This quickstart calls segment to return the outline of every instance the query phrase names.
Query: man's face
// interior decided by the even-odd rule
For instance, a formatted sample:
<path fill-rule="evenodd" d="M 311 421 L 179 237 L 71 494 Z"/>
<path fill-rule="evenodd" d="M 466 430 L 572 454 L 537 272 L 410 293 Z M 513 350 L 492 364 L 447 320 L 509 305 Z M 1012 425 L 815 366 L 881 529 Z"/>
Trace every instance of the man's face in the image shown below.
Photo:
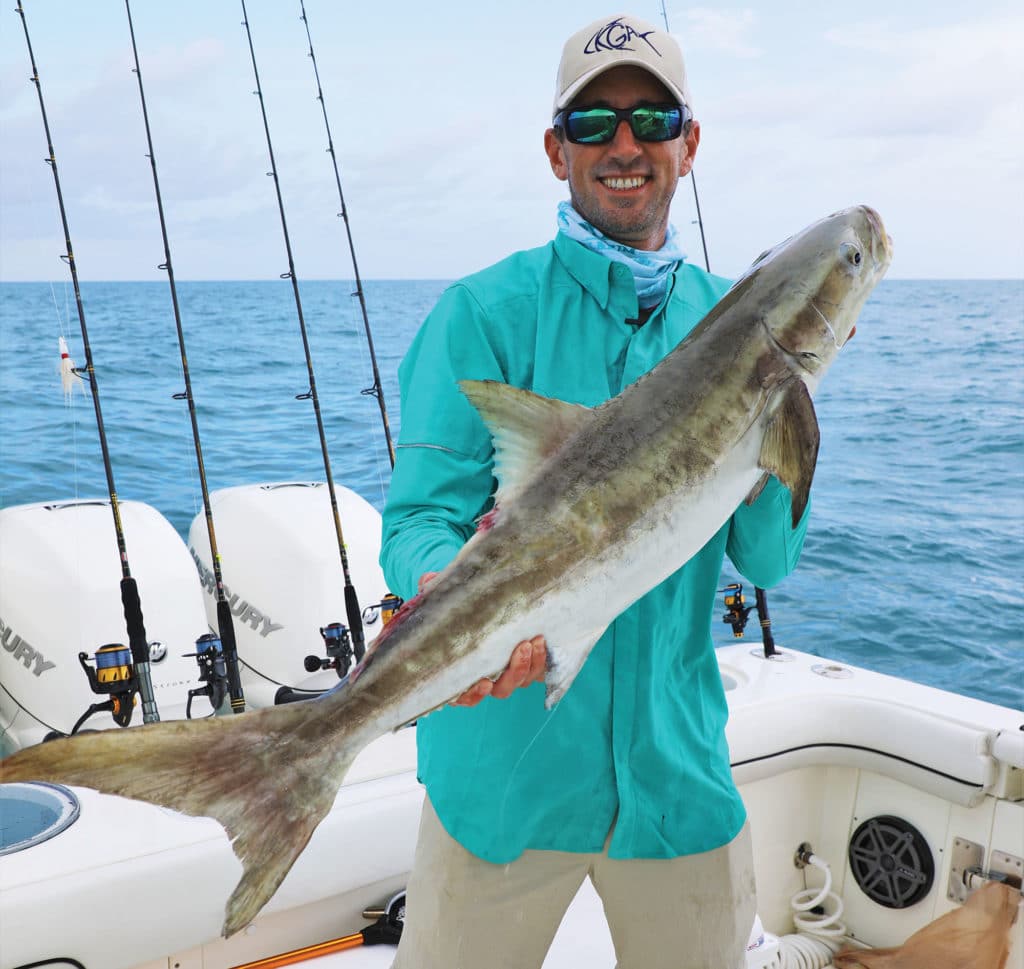
<path fill-rule="evenodd" d="M 565 138 L 559 141 L 552 128 L 545 131 L 545 147 L 553 172 L 559 179 L 568 181 L 572 206 L 592 225 L 611 238 L 634 248 L 649 250 L 660 248 L 664 241 L 669 219 L 669 208 L 679 177 L 688 173 L 699 142 L 699 125 L 694 122 L 689 134 L 668 142 L 645 142 L 636 140 L 628 123 L 619 124 L 613 141 L 599 145 L 573 144 Z M 629 108 L 641 103 L 673 103 L 674 99 L 657 79 L 639 67 L 623 66 L 605 72 L 584 88 L 574 100 L 573 106 L 605 105 L 617 108 Z"/>

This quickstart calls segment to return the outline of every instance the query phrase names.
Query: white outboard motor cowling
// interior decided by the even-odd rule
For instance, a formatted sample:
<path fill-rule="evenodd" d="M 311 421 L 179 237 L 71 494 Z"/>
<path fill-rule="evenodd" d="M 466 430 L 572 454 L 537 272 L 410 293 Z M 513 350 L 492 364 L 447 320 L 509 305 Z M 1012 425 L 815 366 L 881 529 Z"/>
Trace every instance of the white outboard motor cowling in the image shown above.
<path fill-rule="evenodd" d="M 315 658 L 328 658 L 320 629 L 337 622 L 349 627 L 345 605 L 344 578 L 327 485 L 319 482 L 281 482 L 238 486 L 211 492 L 211 503 L 227 603 L 232 615 L 246 705 L 256 707 L 275 704 L 280 690 L 319 692 L 340 682 L 335 668 L 309 672 Z M 352 582 L 362 611 L 366 644 L 370 643 L 383 626 L 378 606 L 387 591 L 379 563 L 381 516 L 363 497 L 339 485 L 335 489 Z M 209 538 L 203 514 L 192 520 L 188 543 L 204 586 L 207 617 L 212 628 L 216 628 L 216 597 Z"/>
<path fill-rule="evenodd" d="M 1 755 L 42 741 L 52 731 L 68 734 L 89 706 L 105 699 L 92 691 L 78 653 L 93 659 L 100 646 L 129 643 L 121 597 L 122 572 L 109 500 L 96 499 L 30 504 L 0 509 L 0 748 Z M 200 686 L 198 665 L 185 654 L 195 653 L 195 640 L 208 631 L 200 587 L 186 546 L 171 524 L 151 506 L 131 500 L 119 503 L 130 569 L 138 588 L 147 640 L 153 643 L 150 660 L 154 695 L 161 720 L 184 718 L 189 690 Z M 81 729 L 104 729 L 116 726 L 110 712 L 99 711 L 86 720 Z M 193 701 L 193 717 L 213 713 L 204 695 Z M 132 713 L 131 726 L 143 723 L 140 701 Z"/>

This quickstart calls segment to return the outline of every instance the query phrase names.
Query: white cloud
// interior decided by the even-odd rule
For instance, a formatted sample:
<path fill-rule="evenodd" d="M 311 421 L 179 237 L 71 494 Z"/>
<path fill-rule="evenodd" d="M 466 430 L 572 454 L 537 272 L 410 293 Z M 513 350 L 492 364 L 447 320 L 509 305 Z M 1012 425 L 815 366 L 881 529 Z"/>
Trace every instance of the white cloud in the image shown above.
<path fill-rule="evenodd" d="M 673 31 L 684 50 L 697 50 L 722 53 L 741 58 L 754 58 L 760 56 L 762 50 L 751 40 L 751 35 L 757 24 L 757 14 L 749 8 L 734 10 L 720 10 L 704 7 L 695 7 L 684 10 L 683 19 L 686 25 Z"/>
<path fill-rule="evenodd" d="M 854 115 L 862 129 L 900 134 L 928 131 L 955 136 L 982 126 L 990 115 L 1015 106 L 1019 121 L 1021 88 L 1024 76 L 1020 51 L 1024 43 L 1024 17 L 1002 18 L 898 31 L 882 23 L 865 24 L 849 30 L 828 32 L 827 39 L 834 45 L 881 58 L 879 67 L 869 60 L 855 88 L 847 87 L 847 95 L 857 93 L 868 109 Z"/>
<path fill-rule="evenodd" d="M 878 205 L 897 238 L 898 274 L 1021 274 L 1008 224 L 1021 216 L 1024 59 L 1024 21 L 1006 2 L 982 0 L 968 9 L 918 0 L 896 7 L 874 0 L 842 9 L 804 7 L 793 0 L 718 9 L 669 4 L 669 18 L 686 54 L 704 131 L 697 169 L 713 269 L 740 272 L 758 252 L 830 210 L 861 200 Z M 457 3 L 441 25 L 434 9 L 416 6 L 394 32 L 382 34 L 372 9 L 324 7 L 313 26 L 324 91 L 364 276 L 453 276 L 550 237 L 555 203 L 566 191 L 549 173 L 540 145 L 561 40 L 595 15 L 581 0 L 555 5 L 527 0 L 508 12 Z M 138 38 L 162 190 L 179 278 L 275 274 L 281 269 L 280 229 L 247 46 L 234 8 L 206 4 L 199 19 L 191 1 L 139 9 Z M 44 4 L 38 15 L 38 55 L 75 245 L 91 278 L 151 276 L 160 244 L 123 8 L 51 11 Z M 304 278 L 338 271 L 339 208 L 302 27 L 290 10 L 259 9 L 255 41 L 299 275 Z M 32 260 L 62 246 L 38 109 L 20 37 L 0 31 L 0 83 L 0 117 L 1 268 L 3 278 L 33 277 Z M 676 220 L 694 254 L 700 241 L 690 226 L 693 191 L 684 183 L 678 194 Z M 660 5 L 649 2 L 646 19 L 660 24 Z M 204 37 L 189 36 L 198 21 Z"/>

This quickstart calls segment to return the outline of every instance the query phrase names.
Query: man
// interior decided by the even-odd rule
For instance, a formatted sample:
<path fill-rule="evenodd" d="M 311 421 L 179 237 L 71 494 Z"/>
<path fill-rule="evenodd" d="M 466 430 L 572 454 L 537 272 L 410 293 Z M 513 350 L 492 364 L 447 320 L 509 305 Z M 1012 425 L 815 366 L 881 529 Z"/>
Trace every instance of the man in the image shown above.
<path fill-rule="evenodd" d="M 422 719 L 418 725 L 419 773 L 427 791 L 403 937 L 395 965 L 404 969 L 538 969 L 564 913 L 584 878 L 590 876 L 604 904 L 620 969 L 740 969 L 755 910 L 752 858 L 744 807 L 733 783 L 724 733 L 727 707 L 710 636 L 710 621 L 724 553 L 755 585 L 773 585 L 794 567 L 802 545 L 805 520 L 792 529 L 789 492 L 773 478 L 753 506 L 743 505 L 694 559 L 622 614 L 599 640 L 569 692 L 550 713 L 544 707 L 545 644 L 542 635 L 516 645 L 504 674 L 476 685 L 453 704 Z M 401 366 L 402 435 L 384 522 L 382 564 L 392 589 L 407 598 L 451 561 L 491 503 L 493 450 L 484 424 L 456 386 L 459 379 L 494 379 L 575 403 L 597 406 L 640 377 L 676 346 L 727 290 L 728 282 L 685 263 L 668 218 L 677 179 L 689 172 L 700 140 L 681 53 L 671 36 L 632 16 L 598 20 L 568 40 L 558 70 L 553 123 L 543 140 L 553 174 L 568 184 L 571 203 L 560 204 L 557 237 L 544 248 L 521 252 L 448 288 L 428 317 Z"/>

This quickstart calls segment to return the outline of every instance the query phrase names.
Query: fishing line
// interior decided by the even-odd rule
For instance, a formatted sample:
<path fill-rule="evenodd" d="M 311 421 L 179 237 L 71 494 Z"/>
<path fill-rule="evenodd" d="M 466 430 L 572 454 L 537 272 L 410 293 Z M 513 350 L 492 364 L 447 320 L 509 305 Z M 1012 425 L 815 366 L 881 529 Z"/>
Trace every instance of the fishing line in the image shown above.
<path fill-rule="evenodd" d="M 497 827 L 499 832 L 504 829 L 506 811 L 511 789 L 511 782 L 542 734 L 556 717 L 561 705 L 557 704 L 548 713 L 544 720 L 537 729 L 531 739 L 523 749 L 513 765 L 508 777 L 498 815 Z"/>
<path fill-rule="evenodd" d="M 690 176 L 692 185 L 697 217 L 696 221 L 698 225 L 701 239 L 706 270 L 710 272 L 709 260 L 705 234 L 702 218 L 698 192 L 693 168 L 691 165 Z M 670 29 L 664 0 L 661 0 L 661 10 L 665 26 L 666 32 L 671 33 Z"/>
<path fill-rule="evenodd" d="M 185 341 L 174 275 L 165 216 L 162 199 L 132 15 L 129 0 L 124 0 L 130 33 L 141 106 L 163 243 L 165 259 L 157 268 L 167 272 L 185 387 L 185 392 L 173 394 L 173 399 L 187 401 L 203 505 L 210 546 L 214 579 L 218 630 L 226 668 L 230 705 L 233 713 L 242 713 L 245 709 L 245 702 L 240 676 L 236 639 L 231 612 L 226 598 L 203 457 L 199 429 L 188 364 Z M 211 704 L 215 697 L 211 694 Z"/>
<path fill-rule="evenodd" d="M 66 418 L 70 424 L 71 432 L 71 462 L 72 494 L 75 499 L 79 499 L 79 477 L 77 425 L 75 410 L 74 389 L 69 392 L 63 359 L 58 369 L 61 375 L 64 398 L 64 408 L 67 413 Z M 71 335 L 68 323 L 70 316 L 70 308 L 68 304 L 67 288 L 65 283 L 65 308 L 62 316 L 52 280 L 50 284 L 51 296 L 58 325 L 61 341 L 65 341 Z M 72 360 L 71 379 L 77 381 L 77 385 L 83 396 L 85 392 L 84 383 L 80 375 L 75 372 Z M 62 351 L 66 344 L 62 344 Z"/>
<path fill-rule="evenodd" d="M 304 0 L 300 0 L 301 18 L 304 24 L 309 45 L 309 52 L 317 87 L 317 99 L 320 103 L 328 143 L 327 152 L 331 158 L 341 210 L 338 214 L 343 219 L 352 263 L 356 288 L 354 295 L 358 297 L 373 374 L 373 385 L 361 391 L 363 395 L 375 397 L 378 403 L 391 466 L 395 465 L 395 452 L 389 426 L 389 422 L 364 294 L 358 267 L 351 228 L 342 188 L 337 160 L 332 137 L 306 10 Z"/>
<path fill-rule="evenodd" d="M 61 336 L 68 337 L 70 332 L 65 320 L 70 317 L 67 295 L 65 291 L 65 308 L 63 316 L 57 300 L 53 281 L 49 283 L 51 293 L 51 297 L 54 307 L 55 316 L 57 320 Z"/>
<path fill-rule="evenodd" d="M 310 390 L 295 399 L 312 401 L 320 442 L 326 479 L 344 579 L 344 593 L 346 610 L 355 658 L 359 662 L 365 653 L 365 645 L 361 613 L 356 592 L 352 582 L 330 462 L 323 420 L 316 388 L 315 377 L 307 331 L 305 323 L 280 185 L 269 126 L 245 1 L 241 0 L 243 15 L 242 24 L 246 31 L 256 86 L 255 94 L 259 100 L 271 168 L 268 174 L 273 178 L 289 269 L 279 278 L 291 280 L 296 309 L 304 350 Z"/>
<path fill-rule="evenodd" d="M 66 255 L 61 257 L 69 266 L 83 341 L 85 367 L 77 370 L 89 384 L 94 407 L 101 450 L 122 573 L 120 586 L 122 603 L 133 663 L 137 676 L 145 723 L 158 721 L 159 717 L 152 687 L 149 650 L 137 584 L 130 571 L 126 545 L 101 408 L 97 379 L 94 369 L 85 316 L 55 155 L 38 72 L 22 2 L 18 0 L 16 10 L 21 18 L 33 74 L 30 79 L 36 86 L 49 155 L 45 160 L 52 171 L 65 239 Z"/>
<path fill-rule="evenodd" d="M 387 491 L 387 485 L 390 475 L 386 476 L 380 460 L 379 448 L 373 447 L 373 454 L 374 459 L 373 464 L 378 483 L 377 493 L 380 497 L 381 503 L 385 502 Z M 364 344 L 357 341 L 361 365 L 366 366 L 368 362 L 368 356 Z M 389 451 L 390 461 L 388 472 L 393 471 L 394 463 L 393 451 Z M 372 387 L 367 389 L 372 391 Z"/>

